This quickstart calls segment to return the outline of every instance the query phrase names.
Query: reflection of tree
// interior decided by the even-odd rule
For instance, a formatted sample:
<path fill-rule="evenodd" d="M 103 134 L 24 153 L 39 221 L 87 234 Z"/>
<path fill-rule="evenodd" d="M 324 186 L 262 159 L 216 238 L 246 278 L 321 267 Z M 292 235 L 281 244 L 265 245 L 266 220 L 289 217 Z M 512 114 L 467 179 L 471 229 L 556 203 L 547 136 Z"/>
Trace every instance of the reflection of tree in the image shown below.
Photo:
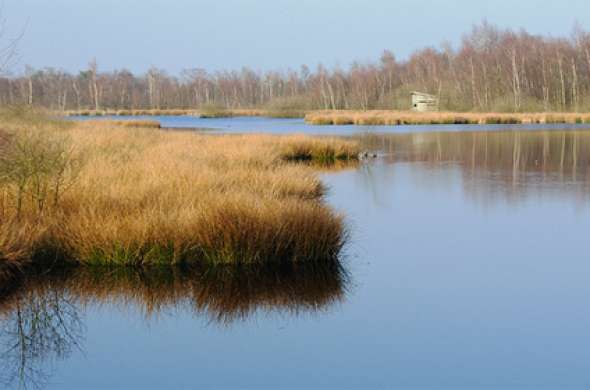
<path fill-rule="evenodd" d="M 75 267 L 47 272 L 31 272 L 13 285 L 0 284 L 0 380 L 8 386 L 42 387 L 49 378 L 52 364 L 68 357 L 74 349 L 80 349 L 84 331 L 81 313 L 87 305 L 106 304 L 129 309 L 140 309 L 148 321 L 164 311 L 181 309 L 209 318 L 211 322 L 225 326 L 246 319 L 260 311 L 289 313 L 293 315 L 323 311 L 345 298 L 348 273 L 338 261 L 321 264 L 281 264 L 261 266 L 221 267 L 158 267 L 142 268 L 120 267 Z"/>
<path fill-rule="evenodd" d="M 54 289 L 28 290 L 24 284 L 9 297 L 2 302 L 2 311 L 0 315 L 0 367 L 2 371 L 0 378 L 4 383 L 24 388 L 29 386 L 36 387 L 42 387 L 49 374 L 48 365 L 54 361 L 62 359 L 68 356 L 74 348 L 78 346 L 83 334 L 83 326 L 77 307 L 70 297 L 61 290 Z"/>
<path fill-rule="evenodd" d="M 566 184 L 568 191 L 578 189 L 582 195 L 589 192 L 587 177 L 590 173 L 590 131 L 576 130 L 556 131 L 519 131 L 420 133 L 396 134 L 373 134 L 360 137 L 363 149 L 379 150 L 386 154 L 386 160 L 390 162 L 418 162 L 437 167 L 450 162 L 461 170 L 467 193 L 476 196 L 487 194 L 491 196 L 501 195 L 509 199 L 519 198 L 526 194 L 529 188 L 538 188 L 539 184 L 546 188 L 558 187 L 562 190 Z"/>
<path fill-rule="evenodd" d="M 320 264 L 281 264 L 250 266 L 183 267 L 113 268 L 106 267 L 80 268 L 74 272 L 74 276 L 64 280 L 67 289 L 83 303 L 106 302 L 120 306 L 131 306 L 141 309 L 148 318 L 169 310 L 183 308 L 205 316 L 218 324 L 227 324 L 246 319 L 257 311 L 277 311 L 297 314 L 304 311 L 313 312 L 323 309 L 344 298 L 348 278 L 347 273 L 339 262 L 333 261 Z"/>

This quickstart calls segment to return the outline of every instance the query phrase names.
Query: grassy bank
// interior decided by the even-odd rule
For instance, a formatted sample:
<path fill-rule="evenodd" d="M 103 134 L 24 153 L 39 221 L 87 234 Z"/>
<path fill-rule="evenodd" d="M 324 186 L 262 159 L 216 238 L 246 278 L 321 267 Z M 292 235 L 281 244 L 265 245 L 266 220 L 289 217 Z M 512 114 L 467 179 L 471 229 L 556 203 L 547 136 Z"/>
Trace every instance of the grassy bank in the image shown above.
<path fill-rule="evenodd" d="M 305 116 L 305 121 L 310 124 L 317 125 L 420 125 L 447 124 L 549 124 L 553 123 L 560 124 L 575 124 L 590 123 L 590 114 L 586 113 L 497 113 L 466 113 L 444 112 L 421 113 L 405 111 L 317 111 L 309 113 Z"/>
<path fill-rule="evenodd" d="M 101 124 L 105 125 L 125 127 L 132 128 L 155 128 L 157 129 L 162 128 L 160 122 L 156 120 L 106 120 L 104 121 L 88 121 L 87 124 L 97 125 L 100 126 Z"/>
<path fill-rule="evenodd" d="M 66 116 L 83 116 L 92 117 L 115 116 L 199 116 L 199 112 L 197 110 L 181 109 L 128 109 L 118 110 L 106 109 L 102 110 L 83 109 L 79 110 L 70 110 L 56 113 L 59 115 Z"/>
<path fill-rule="evenodd" d="M 273 108 L 263 109 L 229 109 L 218 107 L 206 107 L 199 109 L 170 109 L 128 110 L 71 110 L 57 113 L 58 115 L 69 116 L 99 117 L 110 116 L 192 116 L 204 118 L 224 118 L 245 116 L 250 117 L 296 118 L 303 118 L 307 112 L 302 110 L 292 109 L 277 109 Z"/>
<path fill-rule="evenodd" d="M 357 143 L 333 138 L 314 138 L 303 136 L 237 135 L 207 135 L 184 132 L 161 132 L 154 128 L 130 127 L 108 121 L 64 123 L 59 121 L 49 122 L 29 117 L 22 119 L 4 118 L 0 149 L 0 256 L 4 265 L 21 266 L 31 258 L 42 263 L 54 259 L 88 264 L 221 263 L 317 262 L 338 257 L 346 236 L 346 229 L 342 218 L 323 203 L 324 188 L 309 163 L 329 164 L 341 160 L 355 160 L 358 153 Z"/>

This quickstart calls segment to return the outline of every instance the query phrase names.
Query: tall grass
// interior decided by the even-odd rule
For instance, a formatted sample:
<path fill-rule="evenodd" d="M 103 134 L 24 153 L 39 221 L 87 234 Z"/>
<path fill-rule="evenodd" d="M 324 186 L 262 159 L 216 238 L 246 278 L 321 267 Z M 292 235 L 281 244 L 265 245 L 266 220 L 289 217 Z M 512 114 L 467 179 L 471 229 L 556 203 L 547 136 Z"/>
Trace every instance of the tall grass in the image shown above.
<path fill-rule="evenodd" d="M 326 164 L 332 164 L 338 161 L 353 161 L 358 159 L 359 151 L 358 144 L 353 141 L 346 141 L 342 139 L 325 137 L 319 138 L 313 138 L 300 136 L 286 138 L 283 142 L 281 156 L 288 161 L 311 161 Z"/>
<path fill-rule="evenodd" d="M 87 264 L 136 264 L 172 263 L 257 264 L 272 262 L 320 262 L 338 257 L 346 238 L 346 228 L 342 217 L 323 203 L 324 187 L 309 165 L 294 164 L 294 159 L 323 163 L 339 160 L 354 160 L 358 154 L 357 143 L 336 139 L 299 136 L 233 135 L 207 135 L 184 132 L 161 132 L 155 129 L 123 127 L 110 121 L 77 122 L 61 130 L 51 129 L 36 133 L 43 148 L 65 138 L 58 150 L 62 169 L 55 172 L 42 167 L 53 165 L 51 152 L 22 189 L 13 183 L 0 185 L 0 207 L 5 216 L 0 223 L 0 232 L 9 229 L 8 221 L 18 227 L 37 226 L 42 232 L 34 242 L 24 243 L 22 248 L 14 250 L 14 239 L 0 241 L 3 261 L 12 261 L 29 253 L 41 262 L 50 258 Z M 12 148 L 15 139 L 29 139 L 29 128 L 22 122 L 12 130 L 8 143 Z M 38 187 L 43 189 L 43 208 L 39 207 Z M 26 166 L 27 158 L 18 163 Z M 15 161 L 7 155 L 6 162 Z M 38 186 L 38 176 L 43 179 Z"/>
<path fill-rule="evenodd" d="M 444 124 L 535 124 L 554 123 L 573 124 L 590 123 L 590 114 L 570 113 L 467 113 L 441 112 L 421 113 L 405 111 L 341 111 L 336 110 L 332 111 L 317 111 L 309 113 L 305 116 L 306 123 L 316 125 L 388 125 L 392 126 L 399 125 L 421 125 Z"/>
<path fill-rule="evenodd" d="M 106 123 L 107 121 L 109 125 L 125 127 L 132 128 L 155 128 L 157 129 L 162 128 L 160 122 L 156 120 L 109 120 L 105 119 L 99 121 Z M 89 121 L 87 122 L 92 123 L 96 121 Z"/>
<path fill-rule="evenodd" d="M 259 109 L 234 109 L 213 105 L 202 106 L 197 112 L 199 117 L 204 118 L 222 118 L 226 117 L 249 116 L 266 116 L 266 111 Z"/>
<path fill-rule="evenodd" d="M 92 117 L 96 117 L 139 116 L 195 116 L 203 118 L 224 118 L 245 116 L 252 117 L 297 118 L 303 118 L 308 110 L 282 103 L 272 104 L 265 108 L 227 108 L 220 106 L 212 105 L 204 106 L 198 109 L 152 109 L 106 110 L 91 110 L 87 109 L 79 110 L 70 110 L 63 112 L 59 112 L 58 115 L 69 117 L 75 116 Z"/>
<path fill-rule="evenodd" d="M 134 109 L 112 110 L 100 110 L 82 109 L 80 110 L 70 110 L 63 112 L 59 112 L 59 115 L 64 116 L 81 116 L 92 117 L 115 116 L 198 116 L 198 111 L 193 109 Z"/>

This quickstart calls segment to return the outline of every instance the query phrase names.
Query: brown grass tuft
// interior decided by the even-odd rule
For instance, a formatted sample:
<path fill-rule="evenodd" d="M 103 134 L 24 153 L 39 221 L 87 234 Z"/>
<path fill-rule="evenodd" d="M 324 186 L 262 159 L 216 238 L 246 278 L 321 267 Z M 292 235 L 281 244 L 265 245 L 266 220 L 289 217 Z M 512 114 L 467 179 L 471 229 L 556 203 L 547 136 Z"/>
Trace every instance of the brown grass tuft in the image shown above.
<path fill-rule="evenodd" d="M 444 124 L 531 124 L 556 123 L 573 124 L 590 123 L 590 114 L 568 113 L 468 113 L 440 112 L 422 113 L 406 111 L 365 111 L 329 110 L 327 111 L 317 111 L 308 113 L 305 117 L 307 123 L 315 125 L 347 125 L 352 124 L 364 126 L 375 125 L 421 125 Z"/>
<path fill-rule="evenodd" d="M 208 135 L 186 132 L 161 132 L 154 129 L 127 127 L 108 121 L 87 121 L 59 131 L 51 130 L 43 133 L 51 146 L 55 137 L 68 137 L 66 160 L 61 161 L 66 170 L 45 176 L 43 198 L 53 198 L 53 184 L 59 182 L 59 197 L 40 208 L 38 198 L 23 197 L 17 216 L 15 205 L 18 186 L 1 185 L 0 209 L 20 226 L 36 225 L 45 232 L 37 241 L 23 246 L 24 252 L 12 249 L 13 240 L 0 241 L 0 253 L 11 253 L 11 259 L 26 258 L 29 248 L 37 258 L 50 254 L 61 259 L 84 263 L 146 264 L 207 262 L 216 263 L 317 262 L 338 257 L 346 237 L 346 229 L 342 218 L 321 202 L 324 188 L 311 167 L 292 163 L 301 160 L 329 164 L 339 160 L 355 160 L 358 153 L 357 143 L 331 138 L 315 138 L 304 136 L 238 135 Z M 0 229 L 11 230 L 3 218 Z"/>

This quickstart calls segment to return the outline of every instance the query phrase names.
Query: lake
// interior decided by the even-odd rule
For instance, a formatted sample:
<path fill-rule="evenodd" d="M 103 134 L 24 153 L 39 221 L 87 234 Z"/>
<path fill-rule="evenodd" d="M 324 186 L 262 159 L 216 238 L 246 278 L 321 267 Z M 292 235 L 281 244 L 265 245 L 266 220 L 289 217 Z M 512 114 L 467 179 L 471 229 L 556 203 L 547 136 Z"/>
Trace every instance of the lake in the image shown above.
<path fill-rule="evenodd" d="M 330 190 L 326 201 L 345 214 L 352 233 L 342 263 L 317 268 L 299 267 L 215 272 L 205 269 L 64 269 L 47 274 L 31 275 L 5 294 L 0 306 L 0 377 L 9 389 L 21 382 L 44 389 L 88 389 L 109 388 L 142 389 L 244 388 L 248 389 L 367 388 L 431 389 L 584 388 L 590 386 L 590 309 L 590 264 L 587 251 L 590 218 L 590 131 L 536 131 L 470 132 L 470 128 L 453 126 L 450 133 L 438 133 L 438 125 L 425 133 L 398 128 L 404 134 L 386 134 L 349 129 L 365 147 L 380 156 L 363 162 L 356 168 L 320 173 Z M 262 120 L 247 118 L 235 122 L 223 119 L 216 127 L 224 131 Z M 262 131 L 282 133 L 291 120 L 270 120 Z M 305 125 L 293 120 L 293 131 L 305 132 Z M 206 128 L 216 120 L 197 120 Z"/>
<path fill-rule="evenodd" d="M 132 116 L 100 117 L 78 116 L 80 117 L 69 117 L 70 120 L 102 120 L 106 119 L 125 120 L 155 120 L 161 123 L 162 128 L 175 129 L 206 129 L 226 133 L 261 133 L 282 134 L 297 133 L 315 135 L 336 135 L 349 136 L 361 133 L 398 133 L 443 131 L 448 132 L 473 131 L 522 130 L 534 130 L 585 129 L 590 128 L 588 124 L 541 124 L 501 125 L 415 125 L 383 126 L 333 125 L 321 126 L 306 124 L 303 119 L 293 119 L 258 117 L 203 118 L 192 116 Z"/>

